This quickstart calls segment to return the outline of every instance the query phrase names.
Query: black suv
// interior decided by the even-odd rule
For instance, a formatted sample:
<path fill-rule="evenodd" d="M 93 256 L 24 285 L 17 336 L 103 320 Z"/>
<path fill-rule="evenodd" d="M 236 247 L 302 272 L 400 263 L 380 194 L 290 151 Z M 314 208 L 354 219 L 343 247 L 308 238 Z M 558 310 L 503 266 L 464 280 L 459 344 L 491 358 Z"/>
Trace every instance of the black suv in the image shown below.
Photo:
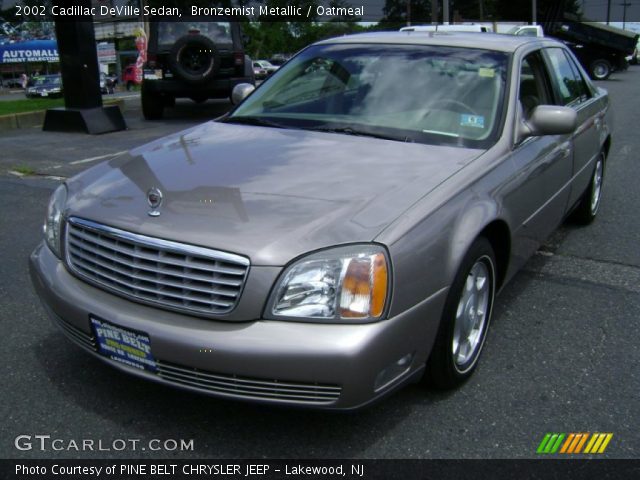
<path fill-rule="evenodd" d="M 245 55 L 243 45 L 243 36 L 240 26 L 237 22 L 154 22 L 150 24 L 150 30 L 147 62 L 144 67 L 141 97 L 143 114 L 146 119 L 161 119 L 165 107 L 174 105 L 176 98 L 190 98 L 199 104 L 210 98 L 229 98 L 235 85 L 241 83 L 255 83 L 251 60 Z"/>

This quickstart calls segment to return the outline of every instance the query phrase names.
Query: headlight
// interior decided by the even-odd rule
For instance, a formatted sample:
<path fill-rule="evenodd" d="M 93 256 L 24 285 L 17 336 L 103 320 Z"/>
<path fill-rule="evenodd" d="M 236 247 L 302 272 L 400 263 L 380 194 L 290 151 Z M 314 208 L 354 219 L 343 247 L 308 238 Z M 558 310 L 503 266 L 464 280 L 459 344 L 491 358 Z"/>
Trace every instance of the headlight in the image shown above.
<path fill-rule="evenodd" d="M 354 245 L 319 252 L 303 258 L 287 268 L 275 288 L 268 306 L 268 316 L 275 318 L 301 319 L 305 318 L 331 321 L 368 320 L 380 319 L 385 311 L 389 287 L 389 267 L 386 252 L 380 245 Z"/>
<path fill-rule="evenodd" d="M 64 184 L 58 187 L 51 196 L 44 225 L 44 232 L 46 243 L 56 256 L 61 257 L 60 236 L 61 232 L 62 214 L 65 206 L 67 195 L 67 190 Z"/>

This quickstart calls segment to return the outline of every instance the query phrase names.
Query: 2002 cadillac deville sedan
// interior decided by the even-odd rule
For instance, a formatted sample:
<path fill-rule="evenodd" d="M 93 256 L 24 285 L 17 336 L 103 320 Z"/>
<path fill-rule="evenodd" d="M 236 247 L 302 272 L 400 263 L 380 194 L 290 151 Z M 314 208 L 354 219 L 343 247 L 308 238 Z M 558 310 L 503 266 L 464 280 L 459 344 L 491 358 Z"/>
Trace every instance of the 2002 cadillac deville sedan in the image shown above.
<path fill-rule="evenodd" d="M 222 397 L 285 404 L 347 409 L 363 406 L 426 372 L 433 385 L 451 388 L 468 378 L 476 367 L 490 323 L 495 294 L 567 215 L 588 224 L 598 212 L 610 139 L 609 101 L 605 91 L 593 85 L 568 49 L 553 40 L 484 34 L 401 33 L 350 36 L 316 43 L 301 52 L 258 88 L 238 84 L 233 96 L 242 102 L 227 116 L 159 140 L 87 170 L 59 187 L 51 198 L 45 224 L 45 239 L 29 259 L 33 282 L 49 314 L 71 340 L 119 369 L 162 383 Z"/>

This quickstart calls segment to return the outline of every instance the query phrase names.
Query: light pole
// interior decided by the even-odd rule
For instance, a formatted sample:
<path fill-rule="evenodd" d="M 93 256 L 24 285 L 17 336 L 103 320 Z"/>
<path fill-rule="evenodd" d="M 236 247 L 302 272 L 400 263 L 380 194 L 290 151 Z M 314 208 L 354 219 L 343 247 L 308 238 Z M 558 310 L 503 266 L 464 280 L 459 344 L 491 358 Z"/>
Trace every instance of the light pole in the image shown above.
<path fill-rule="evenodd" d="M 536 0 L 532 0 L 532 24 L 535 25 L 537 24 L 537 2 Z"/>
<path fill-rule="evenodd" d="M 623 29 L 625 29 L 626 25 L 626 16 L 627 6 L 631 6 L 632 5 L 630 2 L 626 2 L 626 1 L 620 4 L 618 4 L 623 6 Z"/>

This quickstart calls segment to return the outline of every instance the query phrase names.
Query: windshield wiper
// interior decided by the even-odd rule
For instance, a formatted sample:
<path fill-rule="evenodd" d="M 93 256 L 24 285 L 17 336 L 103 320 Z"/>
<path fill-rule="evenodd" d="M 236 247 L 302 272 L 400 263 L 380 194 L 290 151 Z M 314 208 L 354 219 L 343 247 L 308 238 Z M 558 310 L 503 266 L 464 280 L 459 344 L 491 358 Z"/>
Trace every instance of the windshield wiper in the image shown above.
<path fill-rule="evenodd" d="M 286 126 L 266 119 L 262 117 L 256 116 L 229 116 L 218 121 L 225 123 L 231 123 L 248 125 L 261 126 L 276 128 L 289 128 Z"/>
<path fill-rule="evenodd" d="M 404 142 L 413 142 L 412 138 L 408 136 L 398 136 L 386 134 L 382 134 L 369 131 L 360 130 L 349 127 L 315 127 L 313 128 L 305 128 L 308 130 L 342 134 L 357 136 L 363 136 L 382 139 Z"/>

